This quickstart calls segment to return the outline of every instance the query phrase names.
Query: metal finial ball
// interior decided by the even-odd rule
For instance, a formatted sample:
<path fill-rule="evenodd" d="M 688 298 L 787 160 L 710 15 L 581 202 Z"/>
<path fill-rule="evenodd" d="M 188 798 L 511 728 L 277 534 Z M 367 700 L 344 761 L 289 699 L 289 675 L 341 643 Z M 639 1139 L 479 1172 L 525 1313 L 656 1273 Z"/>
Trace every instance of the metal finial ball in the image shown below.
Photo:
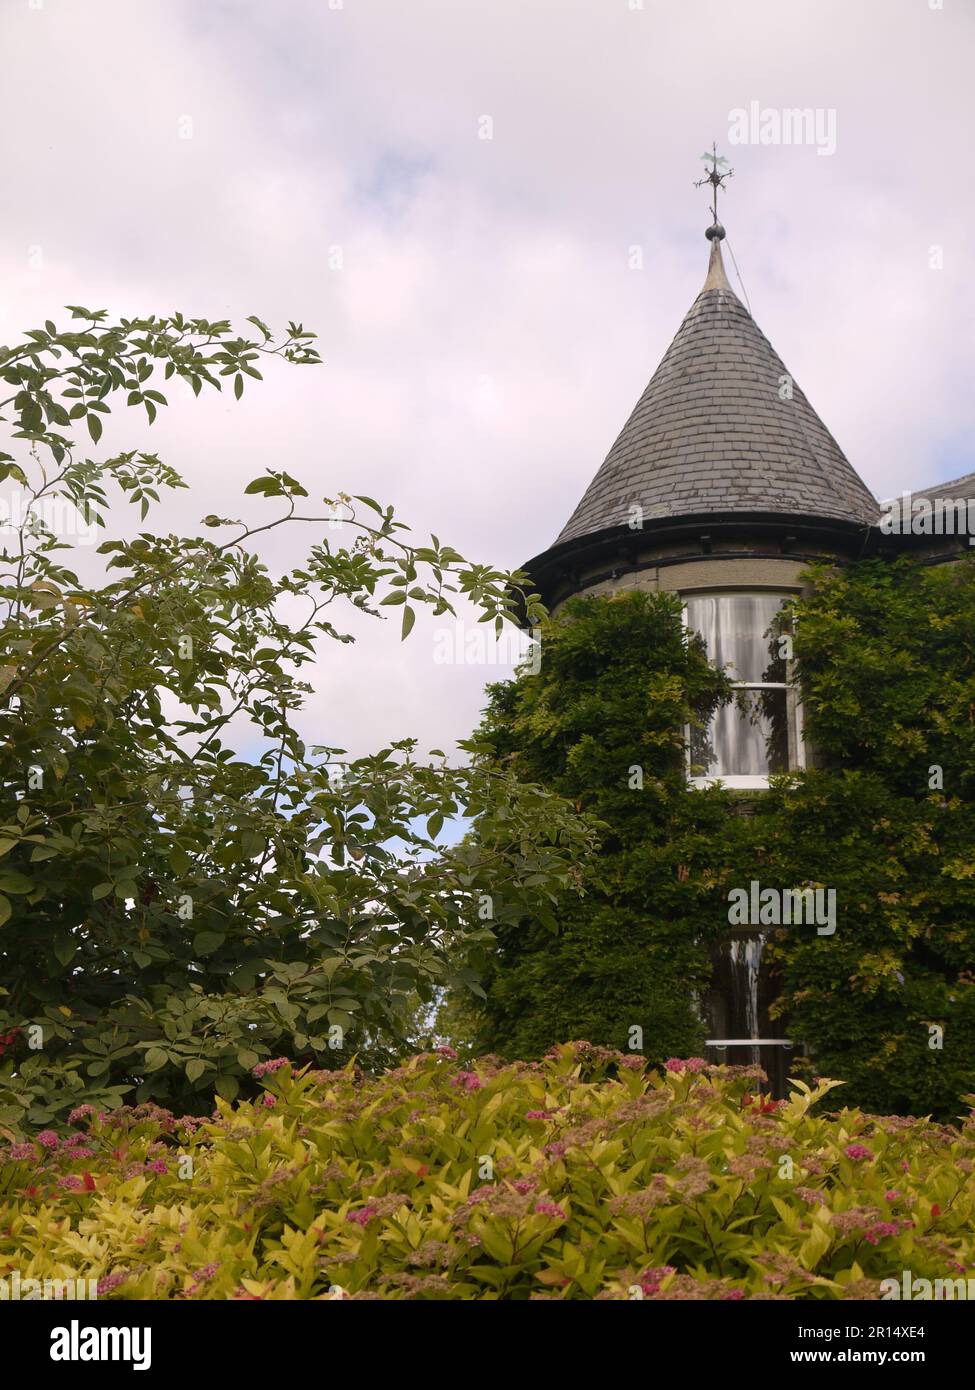
<path fill-rule="evenodd" d="M 705 235 L 708 240 L 712 240 L 716 239 L 720 241 L 725 238 L 726 233 L 722 223 L 716 222 L 706 229 Z"/>

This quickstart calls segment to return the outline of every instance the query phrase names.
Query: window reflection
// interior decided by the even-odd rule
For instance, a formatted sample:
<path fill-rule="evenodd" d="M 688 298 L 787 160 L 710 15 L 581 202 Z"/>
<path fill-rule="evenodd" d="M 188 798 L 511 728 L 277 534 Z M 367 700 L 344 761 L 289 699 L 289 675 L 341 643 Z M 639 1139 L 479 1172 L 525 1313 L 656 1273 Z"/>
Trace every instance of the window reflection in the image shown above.
<path fill-rule="evenodd" d="M 737 687 L 734 701 L 717 710 L 706 727 L 692 728 L 689 755 L 691 776 L 702 778 L 762 778 L 787 771 L 797 763 L 797 738 L 794 693 L 788 688 L 789 666 L 781 650 L 780 635 L 787 630 L 782 613 L 787 595 L 754 593 L 688 596 L 686 603 L 688 627 L 700 635 L 712 663 L 725 669 Z"/>
<path fill-rule="evenodd" d="M 710 662 L 727 671 L 732 680 L 747 683 L 785 682 L 787 678 L 786 662 L 779 654 L 777 618 L 786 600 L 785 595 L 767 594 L 731 594 L 723 595 L 689 596 L 686 601 L 688 626 L 703 638 Z"/>

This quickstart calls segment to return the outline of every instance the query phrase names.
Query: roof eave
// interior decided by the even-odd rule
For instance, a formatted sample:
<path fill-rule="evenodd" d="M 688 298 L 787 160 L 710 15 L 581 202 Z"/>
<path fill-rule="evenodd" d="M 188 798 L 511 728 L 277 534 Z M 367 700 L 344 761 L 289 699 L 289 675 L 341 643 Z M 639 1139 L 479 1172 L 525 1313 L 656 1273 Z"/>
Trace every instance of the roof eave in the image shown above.
<path fill-rule="evenodd" d="M 755 544 L 738 555 L 787 557 L 812 560 L 821 555 L 861 553 L 877 528 L 867 520 L 767 511 L 703 512 L 654 519 L 636 531 L 623 523 L 553 545 L 520 566 L 528 574 L 547 605 L 620 574 L 697 559 L 724 557 L 720 551 L 721 541 L 741 532 L 748 532 Z M 663 543 L 671 544 L 687 541 L 687 549 L 672 554 L 641 557 Z M 605 561 L 607 568 L 581 577 Z"/>

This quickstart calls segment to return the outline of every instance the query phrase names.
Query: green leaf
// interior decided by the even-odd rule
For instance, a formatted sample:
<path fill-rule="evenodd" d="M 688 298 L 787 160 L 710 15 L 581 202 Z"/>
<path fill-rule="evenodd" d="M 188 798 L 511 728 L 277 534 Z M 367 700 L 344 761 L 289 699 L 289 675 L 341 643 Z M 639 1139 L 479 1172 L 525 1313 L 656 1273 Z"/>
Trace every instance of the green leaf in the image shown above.
<path fill-rule="evenodd" d="M 226 934 L 209 930 L 204 930 L 197 933 L 193 942 L 194 953 L 198 955 L 209 955 L 218 949 L 224 942 Z"/>
<path fill-rule="evenodd" d="M 35 886 L 34 880 L 15 870 L 7 870 L 0 873 L 0 891 L 16 895 L 25 894 L 31 892 Z"/>
<path fill-rule="evenodd" d="M 75 944 L 69 937 L 55 942 L 52 947 L 54 954 L 60 965 L 64 967 L 68 966 L 74 958 L 77 949 Z"/>
<path fill-rule="evenodd" d="M 239 1093 L 239 1080 L 233 1075 L 228 1073 L 218 1076 L 215 1083 L 215 1089 L 222 1098 L 229 1102 L 234 1101 Z"/>
<path fill-rule="evenodd" d="M 244 489 L 245 494 L 263 494 L 267 496 L 283 496 L 280 480 L 266 475 L 251 481 Z"/>
<path fill-rule="evenodd" d="M 249 859 L 263 853 L 266 843 L 264 836 L 252 829 L 245 829 L 241 836 L 241 848 L 244 855 Z"/>
<path fill-rule="evenodd" d="M 408 636 L 413 627 L 415 620 L 415 611 L 407 605 L 404 609 L 401 633 L 401 640 L 405 640 Z"/>
<path fill-rule="evenodd" d="M 90 412 L 87 416 L 87 424 L 89 433 L 93 442 L 98 443 L 103 433 L 103 426 L 101 421 L 96 414 Z"/>
<path fill-rule="evenodd" d="M 188 1080 L 192 1083 L 196 1081 L 205 1071 L 207 1067 L 207 1063 L 201 1058 L 192 1058 L 186 1063 L 185 1072 Z"/>
<path fill-rule="evenodd" d="M 4 924 L 10 917 L 12 913 L 12 908 L 11 904 L 7 898 L 0 894 L 0 925 Z"/>

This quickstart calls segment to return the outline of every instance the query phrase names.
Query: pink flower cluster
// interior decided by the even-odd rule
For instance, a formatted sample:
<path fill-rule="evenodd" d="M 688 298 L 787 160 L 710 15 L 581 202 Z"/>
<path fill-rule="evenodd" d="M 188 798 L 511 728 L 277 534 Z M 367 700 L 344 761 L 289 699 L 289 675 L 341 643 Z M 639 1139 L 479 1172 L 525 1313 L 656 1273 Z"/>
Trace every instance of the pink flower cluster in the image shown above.
<path fill-rule="evenodd" d="M 60 1141 L 56 1133 L 49 1130 L 43 1130 L 37 1136 L 37 1141 L 44 1149 L 53 1150 L 59 1147 Z"/>
<path fill-rule="evenodd" d="M 676 1273 L 675 1267 L 667 1265 L 645 1269 L 639 1279 L 640 1286 L 645 1296 L 653 1296 L 657 1294 L 664 1279 L 668 1276 Z"/>
<path fill-rule="evenodd" d="M 880 1238 L 899 1234 L 902 1224 L 895 1222 L 877 1222 L 863 1233 L 863 1238 L 872 1245 L 876 1245 Z M 904 1223 L 906 1227 L 912 1226 L 912 1221 Z"/>
<path fill-rule="evenodd" d="M 101 1297 L 111 1292 L 129 1277 L 128 1271 L 119 1271 L 103 1277 L 98 1280 L 97 1289 L 97 1295 Z"/>
<path fill-rule="evenodd" d="M 260 1078 L 268 1074 L 272 1074 L 284 1066 L 289 1065 L 289 1060 L 286 1056 L 257 1063 L 251 1070 L 251 1074 L 256 1078 Z"/>
<path fill-rule="evenodd" d="M 709 1064 L 706 1059 L 694 1057 L 696 1058 L 681 1059 L 675 1058 L 668 1059 L 665 1065 L 668 1072 L 675 1073 L 698 1073 L 706 1069 Z"/>
<path fill-rule="evenodd" d="M 556 1203 L 549 1201 L 540 1201 L 535 1204 L 534 1213 L 555 1218 L 564 1221 L 567 1219 L 567 1215 L 561 1206 Z"/>
<path fill-rule="evenodd" d="M 474 1071 L 461 1071 L 451 1078 L 451 1085 L 457 1088 L 469 1091 L 475 1091 L 483 1087 L 483 1081 Z"/>
<path fill-rule="evenodd" d="M 435 1052 L 439 1055 L 443 1056 L 451 1060 L 457 1060 L 458 1054 L 454 1048 L 446 1045 L 436 1047 Z"/>
<path fill-rule="evenodd" d="M 847 1146 L 844 1151 L 845 1155 L 853 1161 L 862 1161 L 874 1159 L 874 1154 L 870 1148 L 862 1144 L 854 1143 Z"/>
<path fill-rule="evenodd" d="M 373 1206 L 367 1205 L 355 1211 L 351 1211 L 347 1213 L 346 1220 L 359 1225 L 365 1227 L 375 1214 L 377 1209 Z"/>

